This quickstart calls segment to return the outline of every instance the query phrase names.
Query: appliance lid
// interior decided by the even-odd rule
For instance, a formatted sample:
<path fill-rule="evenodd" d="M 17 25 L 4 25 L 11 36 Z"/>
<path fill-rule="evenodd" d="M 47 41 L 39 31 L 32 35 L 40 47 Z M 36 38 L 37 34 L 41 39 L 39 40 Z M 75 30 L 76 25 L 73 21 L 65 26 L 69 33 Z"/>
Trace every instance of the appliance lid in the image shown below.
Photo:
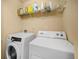
<path fill-rule="evenodd" d="M 73 45 L 69 42 L 66 40 L 61 40 L 55 39 L 43 38 L 40 37 L 35 39 L 31 42 L 29 43 L 32 45 L 34 45 L 47 48 L 52 49 L 53 49 L 66 52 L 73 53 L 74 52 Z"/>
<path fill-rule="evenodd" d="M 37 37 L 46 37 L 56 39 L 54 38 L 58 39 L 56 38 L 61 39 L 66 39 L 66 35 L 65 32 L 59 31 L 61 32 L 57 31 L 39 31 L 37 35 Z"/>

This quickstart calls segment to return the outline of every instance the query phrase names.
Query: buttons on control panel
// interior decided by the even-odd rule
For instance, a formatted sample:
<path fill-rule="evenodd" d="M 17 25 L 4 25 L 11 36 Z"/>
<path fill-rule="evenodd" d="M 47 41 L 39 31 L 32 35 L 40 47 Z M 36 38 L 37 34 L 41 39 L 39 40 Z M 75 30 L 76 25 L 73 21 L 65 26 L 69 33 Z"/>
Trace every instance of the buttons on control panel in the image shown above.
<path fill-rule="evenodd" d="M 63 36 L 63 34 L 60 35 Z"/>
<path fill-rule="evenodd" d="M 63 36 L 63 34 L 57 33 L 55 34 L 58 36 L 64 37 Z"/>
<path fill-rule="evenodd" d="M 59 33 L 55 34 L 58 36 L 59 36 Z"/>

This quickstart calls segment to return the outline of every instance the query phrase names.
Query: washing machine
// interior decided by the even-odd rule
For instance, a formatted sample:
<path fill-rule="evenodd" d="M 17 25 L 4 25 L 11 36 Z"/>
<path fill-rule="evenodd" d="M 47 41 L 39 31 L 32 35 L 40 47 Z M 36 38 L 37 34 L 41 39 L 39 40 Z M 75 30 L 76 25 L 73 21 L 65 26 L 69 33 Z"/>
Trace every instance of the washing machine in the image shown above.
<path fill-rule="evenodd" d="M 29 42 L 33 40 L 35 38 L 35 34 L 33 33 L 25 32 L 27 33 L 21 32 L 17 33 L 13 33 L 9 34 L 9 36 L 7 42 L 6 55 L 7 59 L 29 59 Z"/>
<path fill-rule="evenodd" d="M 36 38 L 30 42 L 29 47 L 29 59 L 74 59 L 74 49 L 72 44 L 67 40 L 65 32 L 60 31 L 62 32 L 52 31 L 39 31 Z"/>

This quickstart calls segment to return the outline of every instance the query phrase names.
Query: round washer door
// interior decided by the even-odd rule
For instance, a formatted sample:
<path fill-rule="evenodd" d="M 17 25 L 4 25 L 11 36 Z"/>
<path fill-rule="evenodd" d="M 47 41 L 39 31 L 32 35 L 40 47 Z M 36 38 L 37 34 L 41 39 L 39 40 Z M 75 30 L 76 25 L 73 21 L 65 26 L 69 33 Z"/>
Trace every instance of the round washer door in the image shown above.
<path fill-rule="evenodd" d="M 7 53 L 7 59 L 20 59 L 21 58 L 21 54 L 20 56 L 21 52 L 20 54 L 21 50 L 21 45 L 15 44 L 16 43 L 12 43 L 8 45 L 6 55 Z"/>

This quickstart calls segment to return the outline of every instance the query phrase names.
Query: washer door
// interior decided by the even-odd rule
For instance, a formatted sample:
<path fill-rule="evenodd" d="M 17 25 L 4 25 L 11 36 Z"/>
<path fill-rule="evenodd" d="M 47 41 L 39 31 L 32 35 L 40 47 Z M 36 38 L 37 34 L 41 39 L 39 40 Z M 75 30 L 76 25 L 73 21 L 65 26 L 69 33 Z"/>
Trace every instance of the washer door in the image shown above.
<path fill-rule="evenodd" d="M 12 43 L 8 45 L 6 53 L 7 59 L 20 59 L 21 57 L 21 45 L 20 44 Z"/>
<path fill-rule="evenodd" d="M 11 46 L 9 46 L 8 49 L 8 54 L 10 57 L 10 59 L 17 59 L 17 53 L 15 47 Z"/>

